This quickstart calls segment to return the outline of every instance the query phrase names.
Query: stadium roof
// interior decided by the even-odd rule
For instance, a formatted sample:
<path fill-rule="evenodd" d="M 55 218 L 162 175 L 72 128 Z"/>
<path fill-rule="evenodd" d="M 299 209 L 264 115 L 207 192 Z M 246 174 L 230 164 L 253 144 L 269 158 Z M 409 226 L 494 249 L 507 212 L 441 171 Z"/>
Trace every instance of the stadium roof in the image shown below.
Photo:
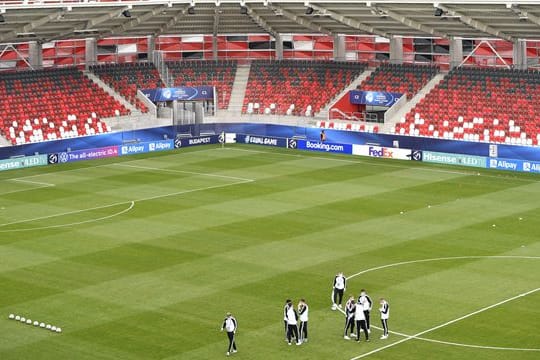
<path fill-rule="evenodd" d="M 248 34 L 261 33 L 280 34 L 307 33 L 371 35 L 387 37 L 394 35 L 421 37 L 499 38 L 509 40 L 540 38 L 540 1 L 481 1 L 392 1 L 382 0 L 366 1 L 244 0 L 141 0 L 135 1 L 111 0 L 0 0 L 0 43 L 36 40 L 46 42 L 51 40 L 96 37 L 157 35 L 174 34 Z"/>

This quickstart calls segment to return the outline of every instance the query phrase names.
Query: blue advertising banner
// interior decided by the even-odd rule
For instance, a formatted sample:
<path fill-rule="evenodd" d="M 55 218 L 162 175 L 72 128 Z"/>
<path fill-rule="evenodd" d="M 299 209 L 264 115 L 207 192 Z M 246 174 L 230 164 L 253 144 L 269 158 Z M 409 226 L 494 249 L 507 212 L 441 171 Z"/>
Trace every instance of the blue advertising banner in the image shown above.
<path fill-rule="evenodd" d="M 44 165 L 48 165 L 48 160 L 47 155 L 37 155 L 33 156 L 14 158 L 10 159 L 0 160 L 0 171 L 18 169 L 31 167 Z"/>
<path fill-rule="evenodd" d="M 170 150 L 174 149 L 174 140 L 164 140 L 162 141 L 146 142 L 142 143 L 122 145 L 120 147 L 119 155 L 123 156 L 124 155 L 162 151 Z"/>
<path fill-rule="evenodd" d="M 524 167 L 524 162 L 521 160 L 506 159 L 498 158 L 490 158 L 487 167 L 488 169 L 492 169 L 512 171 L 523 171 Z"/>
<path fill-rule="evenodd" d="M 439 152 L 423 151 L 422 156 L 422 161 L 432 163 L 452 165 L 459 165 L 464 166 L 485 168 L 487 158 L 479 156 L 458 154 L 445 153 Z"/>
<path fill-rule="evenodd" d="M 193 87 L 183 87 L 167 88 L 145 89 L 141 90 L 142 93 L 153 102 L 161 102 L 177 100 L 209 100 L 213 99 L 214 95 L 214 90 L 212 86 L 197 86 Z"/>
<path fill-rule="evenodd" d="M 94 149 L 82 150 L 67 152 L 58 153 L 56 159 L 58 163 L 63 163 L 104 158 L 115 157 L 119 155 L 119 146 L 109 146 L 107 147 L 98 148 Z M 51 161 L 51 155 L 57 155 L 55 154 L 49 154 L 49 163 L 55 163 Z"/>
<path fill-rule="evenodd" d="M 299 140 L 294 140 L 295 144 L 294 145 L 295 147 L 291 146 L 289 139 L 289 148 L 295 148 L 301 150 L 328 152 L 346 154 L 352 154 L 352 150 L 353 146 L 352 144 L 346 144 L 328 143 L 316 141 L 305 140 L 297 139 Z"/>
<path fill-rule="evenodd" d="M 540 162 L 537 162 L 523 161 L 523 172 L 540 173 Z"/>
<path fill-rule="evenodd" d="M 184 138 L 178 138 L 174 140 L 174 147 L 179 148 L 199 145 L 216 144 L 223 142 L 223 138 L 219 135 L 211 135 L 207 136 L 196 137 Z"/>
<path fill-rule="evenodd" d="M 277 147 L 287 147 L 287 138 L 282 138 L 262 136 L 258 136 L 241 134 L 236 134 L 236 142 L 239 143 L 251 144 L 262 145 Z"/>
<path fill-rule="evenodd" d="M 400 99 L 403 94 L 397 93 L 388 92 L 380 91 L 369 91 L 351 90 L 349 93 L 350 104 L 359 104 L 375 106 L 391 107 L 395 103 Z"/>

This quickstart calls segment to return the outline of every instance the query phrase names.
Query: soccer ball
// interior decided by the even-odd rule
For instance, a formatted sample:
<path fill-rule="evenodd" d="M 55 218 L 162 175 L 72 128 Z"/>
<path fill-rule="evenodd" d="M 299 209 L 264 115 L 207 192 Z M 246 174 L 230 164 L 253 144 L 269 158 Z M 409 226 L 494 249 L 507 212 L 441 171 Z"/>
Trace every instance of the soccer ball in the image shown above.
<path fill-rule="evenodd" d="M 20 321 L 21 317 L 18 315 L 16 315 L 15 318 L 15 320 Z"/>
<path fill-rule="evenodd" d="M 33 324 L 35 326 L 39 326 L 39 322 L 38 321 L 34 321 Z"/>
<path fill-rule="evenodd" d="M 30 324 L 28 325 L 32 324 L 32 320 L 31 319 L 27 319 L 26 322 L 26 324 Z"/>
<path fill-rule="evenodd" d="M 22 317 L 21 316 L 20 321 L 24 323 L 25 321 L 26 323 L 26 318 Z"/>
<path fill-rule="evenodd" d="M 62 330 L 59 326 L 57 329 L 56 327 L 56 332 L 59 333 L 63 332 L 62 331 Z"/>
<path fill-rule="evenodd" d="M 52 326 L 50 330 L 54 332 L 55 331 L 57 330 L 56 326 Z"/>
<path fill-rule="evenodd" d="M 51 325 L 49 324 L 47 324 L 46 327 L 46 329 L 50 330 L 51 329 Z"/>
<path fill-rule="evenodd" d="M 41 323 L 38 325 L 42 328 L 45 328 L 45 323 L 41 322 L 43 323 Z"/>
<path fill-rule="evenodd" d="M 15 315 L 14 314 L 10 314 L 9 317 L 9 319 L 15 319 Z"/>

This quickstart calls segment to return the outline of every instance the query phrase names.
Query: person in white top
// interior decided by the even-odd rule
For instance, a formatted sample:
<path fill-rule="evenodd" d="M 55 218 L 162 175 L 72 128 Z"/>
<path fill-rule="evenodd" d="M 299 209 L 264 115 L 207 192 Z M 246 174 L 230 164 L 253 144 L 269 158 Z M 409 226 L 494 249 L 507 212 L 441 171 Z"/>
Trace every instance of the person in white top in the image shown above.
<path fill-rule="evenodd" d="M 308 340 L 308 319 L 309 307 L 305 300 L 306 299 L 301 299 L 298 305 L 298 309 L 300 324 L 300 328 L 299 333 L 301 342 L 307 342 Z"/>
<path fill-rule="evenodd" d="M 335 276 L 333 286 L 333 301 L 332 310 L 337 310 L 337 307 L 342 308 L 342 304 L 343 294 L 346 289 L 346 278 L 341 271 Z"/>
<path fill-rule="evenodd" d="M 381 315 L 381 321 L 383 328 L 383 334 L 380 339 L 387 339 L 388 337 L 388 329 L 389 309 L 389 305 L 387 301 L 383 298 L 381 298 L 380 301 L 380 306 L 379 310 Z"/>
<path fill-rule="evenodd" d="M 234 316 L 229 312 L 226 315 L 226 317 L 223 322 L 221 329 L 221 331 L 226 330 L 229 341 L 228 351 L 227 349 L 226 355 L 229 356 L 231 352 L 236 354 L 237 350 L 235 339 L 235 335 L 237 328 L 237 322 Z"/>
<path fill-rule="evenodd" d="M 370 331 L 370 314 L 372 307 L 373 302 L 367 293 L 365 289 L 362 289 L 359 297 L 358 302 L 362 304 L 364 311 L 365 318 L 368 331 L 369 333 Z"/>
<path fill-rule="evenodd" d="M 356 341 L 359 342 L 360 340 L 360 333 L 361 329 L 365 333 L 366 341 L 369 341 L 369 333 L 367 329 L 366 321 L 364 311 L 363 305 L 359 303 L 356 304 L 355 315 L 355 320 L 357 329 L 357 337 Z"/>
<path fill-rule="evenodd" d="M 296 341 L 296 345 L 301 345 L 301 343 L 299 337 L 297 323 L 298 325 L 298 315 L 292 303 L 292 302 L 288 304 L 287 308 L 286 313 L 288 328 L 287 335 L 288 345 L 291 345 L 291 341 L 293 336 L 295 337 Z"/>

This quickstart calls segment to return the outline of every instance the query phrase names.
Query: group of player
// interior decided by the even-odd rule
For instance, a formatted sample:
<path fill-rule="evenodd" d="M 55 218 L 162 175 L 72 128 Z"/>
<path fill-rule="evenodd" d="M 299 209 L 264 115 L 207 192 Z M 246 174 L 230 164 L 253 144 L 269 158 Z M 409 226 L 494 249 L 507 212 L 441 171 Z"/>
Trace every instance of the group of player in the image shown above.
<path fill-rule="evenodd" d="M 344 292 L 346 291 L 346 277 L 340 272 L 335 276 L 333 286 L 333 299 L 332 310 L 340 309 L 345 315 L 344 339 L 349 340 L 354 336 L 359 343 L 361 332 L 364 332 L 366 341 L 370 341 L 369 336 L 371 332 L 371 326 L 370 317 L 373 305 L 373 301 L 364 288 L 357 299 L 351 295 L 346 302 L 344 311 L 342 304 Z M 308 321 L 309 307 L 305 299 L 301 299 L 296 308 L 291 299 L 287 299 L 283 308 L 283 312 L 285 339 L 290 346 L 293 341 L 299 346 L 308 341 Z M 235 337 L 237 326 L 237 321 L 231 313 L 228 313 L 222 324 L 221 331 L 226 330 L 229 341 L 229 345 L 226 355 L 237 352 Z M 381 339 L 387 339 L 388 335 L 389 303 L 382 297 L 379 302 L 380 306 L 379 309 L 383 331 Z"/>
<path fill-rule="evenodd" d="M 356 337 L 356 341 L 360 342 L 360 331 L 364 332 L 366 341 L 370 341 L 368 336 L 371 332 L 371 325 L 370 318 L 373 302 L 371 298 L 367 293 L 365 289 L 362 289 L 357 300 L 351 294 L 346 303 L 344 312 L 345 316 L 344 339 L 349 340 L 353 337 Z M 333 299 L 332 310 L 342 309 L 343 295 L 346 289 L 346 277 L 340 272 L 335 276 L 333 286 Z M 383 331 L 381 339 L 388 339 L 388 322 L 390 311 L 388 302 L 382 297 L 379 302 L 379 309 Z"/>

